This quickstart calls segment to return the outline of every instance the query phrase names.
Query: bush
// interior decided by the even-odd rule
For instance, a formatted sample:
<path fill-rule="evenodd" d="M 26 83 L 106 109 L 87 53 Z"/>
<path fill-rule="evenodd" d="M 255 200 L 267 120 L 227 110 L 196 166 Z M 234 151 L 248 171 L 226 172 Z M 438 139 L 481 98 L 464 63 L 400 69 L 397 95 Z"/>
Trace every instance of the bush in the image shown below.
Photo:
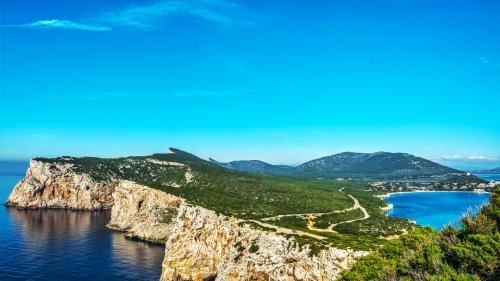
<path fill-rule="evenodd" d="M 499 230 L 500 210 L 500 189 L 497 189 L 491 200 L 490 204 L 482 207 L 476 216 L 466 216 L 461 220 L 462 228 L 458 229 L 450 226 L 440 231 L 435 231 L 430 228 L 419 228 L 403 236 L 399 240 L 391 241 L 374 253 L 359 260 L 351 270 L 343 272 L 342 280 L 451 280 L 457 281 L 466 280 L 500 280 L 500 235 Z"/>

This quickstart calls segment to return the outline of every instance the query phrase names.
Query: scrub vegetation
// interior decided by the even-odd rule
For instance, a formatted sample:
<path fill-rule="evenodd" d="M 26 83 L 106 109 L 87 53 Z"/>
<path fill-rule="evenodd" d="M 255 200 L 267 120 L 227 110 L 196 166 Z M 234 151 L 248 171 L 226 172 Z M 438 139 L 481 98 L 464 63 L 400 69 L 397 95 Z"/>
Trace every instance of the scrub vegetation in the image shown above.
<path fill-rule="evenodd" d="M 441 231 L 436 231 L 430 228 L 418 228 L 397 240 L 391 241 L 374 253 L 359 260 L 351 270 L 343 273 L 343 281 L 364 280 L 500 280 L 500 188 L 497 188 L 491 199 L 491 203 L 482 207 L 480 211 L 474 216 L 466 215 L 461 221 L 461 228 L 449 226 Z"/>
<path fill-rule="evenodd" d="M 276 228 L 268 228 L 269 224 L 287 230 L 289 236 L 294 236 L 299 243 L 305 242 L 316 247 L 334 246 L 343 248 L 370 249 L 385 243 L 384 236 L 401 234 L 415 226 L 410 221 L 388 217 L 381 209 L 386 204 L 367 189 L 371 186 L 362 182 L 289 178 L 280 176 L 258 175 L 227 169 L 214 164 L 182 151 L 171 148 L 171 153 L 110 159 L 86 157 L 82 158 L 63 157 L 51 159 L 41 158 L 36 160 L 57 164 L 71 164 L 76 172 L 87 173 L 96 180 L 127 179 L 184 198 L 190 203 L 208 208 L 222 214 L 244 219 L 263 228 L 280 231 Z M 369 218 L 363 219 L 364 214 L 359 207 L 352 210 L 354 203 L 353 195 L 369 214 Z M 320 231 L 310 228 L 311 223 L 318 229 L 334 223 L 338 224 L 330 231 Z M 170 220 L 174 213 L 166 211 L 164 220 Z M 265 219 L 287 214 L 279 219 L 267 220 Z M 295 231 L 302 231 L 301 235 L 289 234 Z M 312 234 L 311 237 L 300 237 L 304 234 Z M 353 222 L 341 223 L 354 219 L 360 219 Z M 307 214 L 323 214 L 314 217 Z"/>

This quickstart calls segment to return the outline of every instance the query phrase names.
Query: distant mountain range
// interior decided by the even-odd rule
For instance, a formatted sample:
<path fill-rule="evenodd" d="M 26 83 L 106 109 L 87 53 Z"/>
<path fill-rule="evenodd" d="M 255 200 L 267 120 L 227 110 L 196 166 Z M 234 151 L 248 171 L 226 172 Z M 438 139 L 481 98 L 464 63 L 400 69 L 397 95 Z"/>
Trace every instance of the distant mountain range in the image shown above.
<path fill-rule="evenodd" d="M 413 179 L 444 179 L 447 175 L 460 174 L 466 174 L 465 172 L 447 167 L 420 157 L 405 153 L 394 153 L 386 152 L 366 153 L 345 152 L 309 161 L 296 167 L 281 165 L 274 165 L 258 160 L 242 160 L 222 163 L 210 158 L 211 162 L 220 166 L 230 169 L 247 172 L 282 175 L 309 178 L 344 178 L 367 179 L 383 179 L 390 180 Z"/>
<path fill-rule="evenodd" d="M 483 170 L 473 171 L 473 173 L 480 174 L 500 174 L 500 167 L 496 167 L 498 168 L 495 168 L 487 170 Z"/>
<path fill-rule="evenodd" d="M 271 164 L 258 160 L 245 160 L 233 161 L 226 163 L 219 162 L 209 157 L 209 161 L 222 167 L 239 171 L 254 173 L 273 174 L 281 174 L 285 175 L 293 171 L 295 167 L 284 165 L 275 165 Z"/>

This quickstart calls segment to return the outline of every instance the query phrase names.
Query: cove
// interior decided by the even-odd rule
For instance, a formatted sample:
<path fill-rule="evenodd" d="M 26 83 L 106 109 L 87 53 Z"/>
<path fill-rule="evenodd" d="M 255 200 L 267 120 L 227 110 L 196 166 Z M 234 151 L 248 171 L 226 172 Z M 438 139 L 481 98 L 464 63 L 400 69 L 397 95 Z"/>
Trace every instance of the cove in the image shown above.
<path fill-rule="evenodd" d="M 459 220 L 469 209 L 475 214 L 478 210 L 479 206 L 488 203 L 491 196 L 489 193 L 465 192 L 430 192 L 412 192 L 392 194 L 384 199 L 387 203 L 393 204 L 393 208 L 387 212 L 389 216 L 413 220 L 419 225 L 432 227 L 437 230 L 441 230 L 445 226 L 451 224 L 459 227 Z"/>
<path fill-rule="evenodd" d="M 38 280 L 42 281 L 63 280 L 118 280 L 122 281 L 143 280 L 157 281 L 160 277 L 164 251 L 164 246 L 138 241 L 134 241 L 124 238 L 123 233 L 111 231 L 105 227 L 110 218 L 110 211 L 75 211 L 59 209 L 19 209 L 0 205 L 0 280 Z M 12 188 L 23 176 L 19 175 L 0 175 L 0 199 L 2 203 L 6 200 Z"/>

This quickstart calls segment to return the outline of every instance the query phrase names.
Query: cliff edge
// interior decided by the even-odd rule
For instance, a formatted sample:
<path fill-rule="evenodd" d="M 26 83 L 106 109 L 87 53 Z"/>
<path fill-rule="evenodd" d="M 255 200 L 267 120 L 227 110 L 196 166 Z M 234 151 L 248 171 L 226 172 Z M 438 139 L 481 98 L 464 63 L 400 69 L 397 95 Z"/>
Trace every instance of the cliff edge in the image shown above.
<path fill-rule="evenodd" d="M 31 160 L 25 177 L 16 185 L 8 198 L 6 205 L 13 206 L 20 208 L 62 208 L 84 210 L 99 210 L 112 208 L 113 203 L 113 199 L 112 195 L 117 184 L 116 180 L 111 179 L 103 181 L 96 181 L 87 174 L 75 172 L 72 164 L 49 163 L 36 160 Z"/>
<path fill-rule="evenodd" d="M 313 249 L 307 245 L 300 245 L 294 237 L 282 235 L 270 229 L 264 229 L 246 220 L 224 215 L 203 207 L 190 204 L 183 198 L 127 180 L 119 179 L 97 180 L 85 173 L 75 171 L 72 163 L 57 163 L 32 160 L 26 175 L 14 188 L 6 204 L 22 208 L 66 208 L 84 210 L 98 210 L 111 208 L 111 219 L 107 226 L 112 229 L 125 232 L 127 237 L 165 244 L 165 257 L 163 262 L 161 280 L 191 280 L 195 281 L 208 280 L 335 280 L 341 271 L 351 267 L 355 260 L 369 252 L 332 248 Z"/>

